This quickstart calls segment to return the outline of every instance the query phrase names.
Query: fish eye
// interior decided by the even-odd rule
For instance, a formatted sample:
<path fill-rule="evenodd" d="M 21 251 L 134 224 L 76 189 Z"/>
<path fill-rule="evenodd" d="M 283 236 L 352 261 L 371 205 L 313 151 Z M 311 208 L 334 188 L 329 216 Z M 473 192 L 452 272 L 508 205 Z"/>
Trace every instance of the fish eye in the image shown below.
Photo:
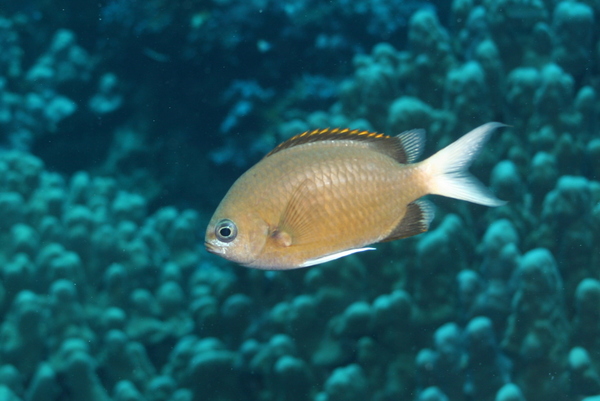
<path fill-rule="evenodd" d="M 218 240 L 222 242 L 231 242 L 236 238 L 237 234 L 237 226 L 231 220 L 224 219 L 217 224 L 215 228 L 215 234 Z"/>

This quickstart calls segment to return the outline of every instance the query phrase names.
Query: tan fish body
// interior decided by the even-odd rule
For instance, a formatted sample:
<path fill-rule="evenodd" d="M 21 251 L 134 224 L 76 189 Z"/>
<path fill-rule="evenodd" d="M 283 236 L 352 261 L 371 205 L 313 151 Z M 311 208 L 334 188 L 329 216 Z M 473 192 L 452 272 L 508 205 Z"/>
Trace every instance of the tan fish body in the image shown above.
<path fill-rule="evenodd" d="M 329 129 L 311 131 L 299 135 L 281 144 L 245 173 L 235 182 L 216 210 L 207 228 L 205 242 L 207 250 L 245 266 L 263 269 L 290 269 L 314 265 L 372 248 L 364 248 L 373 243 L 404 238 L 427 231 L 433 216 L 433 209 L 428 202 L 418 199 L 428 194 L 435 194 L 469 201 L 488 206 L 498 206 L 504 204 L 494 196 L 466 170 L 493 131 L 503 124 L 487 122 L 424 161 L 414 163 L 424 147 L 424 132 L 420 130 L 408 131 L 394 137 L 364 131 Z"/>

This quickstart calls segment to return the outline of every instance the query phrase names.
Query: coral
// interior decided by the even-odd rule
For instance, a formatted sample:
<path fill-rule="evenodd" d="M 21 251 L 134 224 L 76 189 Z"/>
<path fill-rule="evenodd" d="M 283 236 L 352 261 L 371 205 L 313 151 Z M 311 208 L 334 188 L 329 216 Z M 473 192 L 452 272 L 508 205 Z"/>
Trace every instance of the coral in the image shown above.
<path fill-rule="evenodd" d="M 354 118 L 364 118 L 374 122 L 383 121 L 388 114 L 389 105 L 399 92 L 399 80 L 397 71 L 400 61 L 395 49 L 390 44 L 379 44 L 374 48 L 371 56 L 360 55 L 354 56 L 353 63 L 355 67 L 354 77 L 341 85 L 340 92 L 340 99 L 344 113 Z"/>
<path fill-rule="evenodd" d="M 60 343 L 64 340 L 73 336 L 78 336 L 91 342 L 96 340 L 95 335 L 86 322 L 86 315 L 82 306 L 79 302 L 80 295 L 77 293 L 76 284 L 66 279 L 61 279 L 54 280 L 48 291 L 48 304 L 52 322 L 50 334 L 55 342 Z"/>
<path fill-rule="evenodd" d="M 497 110 L 502 107 L 503 101 L 502 97 L 505 90 L 505 68 L 496 45 L 492 40 L 488 38 L 480 42 L 475 49 L 475 58 L 481 66 L 485 74 L 487 101 L 489 109 L 485 110 L 493 116 L 493 110 Z"/>
<path fill-rule="evenodd" d="M 324 392 L 318 395 L 315 399 L 318 401 L 357 401 L 366 399 L 368 396 L 368 383 L 360 366 L 354 364 L 343 367 L 337 369 L 329 376 L 324 385 Z"/>
<path fill-rule="evenodd" d="M 96 360 L 89 353 L 90 351 L 86 341 L 76 338 L 65 340 L 57 351 L 55 363 L 57 374 L 64 378 L 63 391 L 68 391 L 76 399 L 91 401 L 102 401 L 110 399 L 106 390 L 102 385 L 99 377 L 96 372 Z"/>
<path fill-rule="evenodd" d="M 549 123 L 559 127 L 564 121 L 561 121 L 561 116 L 564 118 L 565 111 L 568 111 L 573 101 L 574 95 L 574 84 L 573 77 L 567 73 L 559 66 L 555 64 L 547 64 L 541 69 L 540 76 L 541 81 L 539 86 L 534 93 L 533 102 L 535 106 L 535 112 L 537 116 L 538 123 Z"/>
<path fill-rule="evenodd" d="M 10 85 L 11 88 L 22 88 L 17 92 L 4 90 L 3 79 L 0 75 L 0 96 L 2 100 L 4 118 L 0 119 L 5 136 L 4 141 L 17 148 L 29 148 L 35 139 L 49 132 L 56 132 L 60 123 L 68 117 L 74 114 L 78 107 L 76 102 L 61 93 L 65 87 L 75 82 L 85 82 L 89 80 L 93 63 L 88 53 L 81 47 L 77 45 L 75 34 L 68 30 L 57 30 L 46 52 L 40 56 L 26 72 L 21 73 L 20 60 L 18 56 L 7 66 L 9 83 L 19 78 L 23 82 L 19 85 Z M 10 31 L 10 24 L 5 24 L 5 28 L 10 32 L 8 43 L 14 45 L 18 40 L 19 36 L 14 31 Z M 7 52 L 15 54 L 14 47 L 8 47 Z"/>
<path fill-rule="evenodd" d="M 594 206 L 600 199 L 597 189 L 597 183 L 580 176 L 565 176 L 560 177 L 554 189 L 547 194 L 542 205 L 542 223 L 536 234 L 543 235 L 543 239 L 548 241 L 548 245 L 555 251 L 557 259 L 562 263 L 567 263 L 572 267 L 563 271 L 565 282 L 570 293 L 574 291 L 576 286 L 582 278 L 590 274 L 588 269 L 595 261 L 592 250 L 596 246 L 598 233 L 594 228 L 593 211 Z"/>
<path fill-rule="evenodd" d="M 474 54 L 475 50 L 485 39 L 489 34 L 489 28 L 487 18 L 487 14 L 485 8 L 481 6 L 477 6 L 472 0 L 455 0 L 452 4 L 452 14 L 455 26 L 455 38 L 456 46 L 460 49 L 460 53 L 471 56 Z"/>
<path fill-rule="evenodd" d="M 235 354 L 229 351 L 221 350 L 202 350 L 190 360 L 186 374 L 182 379 L 182 384 L 190 389 L 194 395 L 192 400 L 201 400 L 207 396 L 211 398 L 217 397 L 224 400 L 236 400 L 241 398 L 240 389 L 236 385 L 236 377 L 234 368 Z"/>
<path fill-rule="evenodd" d="M 446 76 L 455 63 L 455 57 L 451 50 L 451 42 L 447 31 L 439 22 L 437 15 L 431 10 L 426 9 L 415 12 L 409 21 L 408 40 L 407 46 L 414 63 L 412 73 L 409 79 L 413 80 L 416 91 L 416 96 L 435 107 L 441 105 L 441 99 L 438 92 L 428 90 L 428 88 L 443 88 Z"/>
<path fill-rule="evenodd" d="M 524 401 L 526 400 L 521 391 L 519 387 L 513 383 L 507 383 L 497 392 L 496 396 L 495 401 Z"/>
<path fill-rule="evenodd" d="M 530 67 L 518 67 L 510 71 L 506 80 L 506 89 L 505 98 L 507 103 L 510 119 L 518 123 L 520 127 L 526 127 L 529 118 L 534 112 L 534 104 L 533 100 L 536 92 L 541 84 L 541 77 L 540 73 L 537 69 Z"/>
<path fill-rule="evenodd" d="M 97 115 L 102 116 L 114 112 L 122 106 L 123 102 L 123 97 L 119 92 L 119 82 L 117 76 L 111 73 L 106 73 L 101 76 L 98 85 L 98 92 L 92 97 L 90 99 L 88 103 L 89 108 Z"/>
<path fill-rule="evenodd" d="M 468 245 L 469 239 L 462 228 L 463 223 L 459 216 L 452 214 L 448 214 L 437 228 L 420 237 L 417 247 L 417 268 L 419 272 L 415 279 L 414 298 L 420 310 L 420 318 L 423 324 L 437 325 L 437 323 L 445 321 L 454 317 L 454 305 L 455 299 L 443 290 L 454 283 L 456 274 L 465 264 L 466 258 L 465 248 L 459 248 Z M 451 253 L 455 256 L 451 260 L 447 257 Z M 454 251 L 450 251 L 451 247 Z"/>
<path fill-rule="evenodd" d="M 600 297 L 600 280 L 592 278 L 585 278 L 579 283 L 575 292 L 575 316 L 573 322 L 573 341 L 574 343 L 587 349 L 595 356 L 600 348 L 600 312 L 597 307 Z M 594 357 L 595 363 L 599 361 Z"/>
<path fill-rule="evenodd" d="M 552 20 L 552 27 L 558 42 L 554 47 L 552 57 L 554 61 L 570 74 L 575 77 L 580 77 L 589 68 L 590 64 L 592 48 L 592 28 L 594 16 L 592 8 L 586 4 L 568 1 L 560 1 L 554 9 Z"/>
<path fill-rule="evenodd" d="M 314 384 L 314 380 L 308 364 L 301 359 L 288 355 L 284 355 L 277 360 L 273 371 L 274 387 L 273 396 L 277 399 L 284 401 L 306 401 L 311 400 L 311 389 Z"/>
<path fill-rule="evenodd" d="M 5 386 L 9 388 L 16 393 L 23 393 L 22 378 L 20 377 L 20 373 L 13 365 L 2 365 L 0 368 L 0 384 Z"/>
<path fill-rule="evenodd" d="M 243 336 L 245 328 L 251 323 L 253 306 L 252 301 L 246 294 L 234 294 L 225 299 L 222 305 L 220 314 L 222 319 L 223 329 L 226 339 L 230 341 L 233 344 L 237 344 Z"/>
<path fill-rule="evenodd" d="M 419 9 L 424 9 L 436 12 L 433 5 L 425 1 L 414 0 L 395 3 L 380 0 L 370 1 L 360 0 L 356 1 L 342 0 L 339 5 L 344 12 L 350 14 L 358 14 L 368 22 L 367 31 L 372 34 L 378 36 L 389 37 L 401 27 L 406 25 L 410 16 Z"/>
<path fill-rule="evenodd" d="M 585 132 L 590 132 L 597 120 L 598 114 L 598 110 L 596 106 L 597 98 L 596 90 L 592 87 L 588 85 L 581 87 L 577 93 L 574 103 L 574 107 L 580 120 L 577 123 L 580 128 Z"/>
<path fill-rule="evenodd" d="M 374 300 L 372 304 L 373 322 L 373 336 L 378 341 L 387 349 L 392 349 L 405 350 L 406 345 L 410 342 L 411 333 L 410 328 L 413 323 L 414 308 L 412 300 L 409 295 L 405 291 L 397 290 L 390 294 L 385 294 L 381 295 Z"/>
<path fill-rule="evenodd" d="M 509 381 L 510 377 L 510 363 L 507 357 L 503 356 L 499 351 L 499 347 L 496 341 L 494 331 L 492 325 L 492 321 L 486 317 L 476 317 L 469 322 L 465 329 L 465 334 L 466 348 L 468 355 L 466 367 L 466 371 L 467 377 L 464 391 L 474 399 L 483 400 L 491 400 L 499 389 Z"/>
<path fill-rule="evenodd" d="M 511 69 L 518 65 L 522 62 L 523 58 L 527 57 L 531 48 L 535 49 L 537 36 L 530 34 L 535 28 L 540 26 L 540 24 L 549 22 L 549 13 L 547 8 L 542 0 L 504 0 L 498 1 L 490 0 L 486 0 L 482 2 L 486 10 L 490 33 L 498 47 L 505 64 Z M 505 34 L 510 31 L 513 34 Z"/>
<path fill-rule="evenodd" d="M 447 323 L 436 330 L 434 337 L 435 362 L 434 373 L 436 383 L 439 383 L 439 387 L 451 398 L 457 397 L 462 393 L 465 379 L 464 371 L 465 367 L 465 358 L 461 344 L 461 335 L 459 327 L 454 323 Z"/>
<path fill-rule="evenodd" d="M 563 176 L 559 180 L 554 190 L 549 193 L 545 199 L 542 214 L 545 217 L 553 220 L 560 224 L 575 220 L 584 216 L 591 211 L 593 203 L 592 192 L 589 181 L 583 177 Z"/>
<path fill-rule="evenodd" d="M 490 182 L 495 194 L 501 199 L 514 202 L 522 200 L 525 194 L 524 184 L 516 166 L 511 160 L 505 160 L 498 163 L 492 171 Z"/>
<path fill-rule="evenodd" d="M 492 119 L 493 114 L 490 103 L 491 99 L 485 72 L 481 65 L 475 61 L 471 61 L 450 70 L 445 81 L 445 100 L 444 109 L 450 110 L 457 120 L 457 129 L 462 132 L 467 132 L 474 125 L 478 125 Z"/>
<path fill-rule="evenodd" d="M 372 313 L 370 305 L 365 302 L 356 302 L 352 304 L 344 311 L 339 320 L 332 320 L 332 329 L 335 336 L 352 339 L 358 339 L 364 336 L 372 330 Z"/>
<path fill-rule="evenodd" d="M 527 383 L 525 397 L 529 400 L 541 400 L 557 394 L 565 394 L 565 383 L 559 378 L 551 382 L 547 382 L 548 375 L 561 370 L 565 363 L 567 350 L 565 346 L 568 338 L 568 325 L 564 302 L 563 283 L 553 256 L 547 249 L 537 248 L 524 254 L 514 275 L 516 289 L 513 297 L 507 329 L 502 340 L 502 349 L 514 357 L 517 382 Z M 530 388 L 535 382 L 536 386 Z"/>
<path fill-rule="evenodd" d="M 102 400 L 110 398 L 106 390 L 126 377 L 140 392 L 156 373 L 143 344 L 129 340 L 122 330 L 126 330 L 149 345 L 159 343 L 176 332 L 191 330 L 192 323 L 178 317 L 186 295 L 177 283 L 166 281 L 160 285 L 144 274 L 153 263 L 162 264 L 169 258 L 172 270 L 188 275 L 196 257 L 191 250 L 195 247 L 196 213 L 163 210 L 148 220 L 144 202 L 139 196 L 112 190 L 115 186 L 102 179 L 91 180 L 87 175 L 77 175 L 68 188 L 65 182 L 44 171 L 38 159 L 15 153 L 5 153 L 0 164 L 8 170 L 2 182 L 7 226 L 1 231 L 12 240 L 6 242 L 2 257 L 8 258 L 1 269 L 11 308 L 0 329 L 4 339 L 1 351 L 2 359 L 11 363 L 24 375 L 34 378 L 26 392 L 34 399 L 68 390 L 78 399 Z M 121 244 L 108 245 L 93 239 L 107 228 L 116 233 L 115 240 Z M 82 305 L 81 300 L 103 289 L 107 290 L 106 296 L 99 294 L 100 303 L 91 309 L 89 304 Z M 142 283 L 157 291 L 157 301 L 145 290 L 138 289 L 129 296 L 129 291 Z M 102 311 L 105 339 L 98 338 L 98 328 L 93 316 L 100 316 Z M 94 344 L 98 341 L 106 341 L 103 354 L 96 354 L 94 349 L 81 344 Z M 57 350 L 57 360 L 50 365 L 44 365 L 45 355 L 52 349 Z M 21 213 L 9 211 L 17 205 L 9 199 L 21 199 Z M 84 285 L 105 275 L 104 285 L 100 279 L 96 288 Z M 115 307 L 128 308 L 129 321 L 125 323 L 123 310 Z M 123 384 L 117 393 L 134 391 Z M 65 376 L 65 381 L 56 382 L 56 375 Z M 148 247 L 149 241 L 157 241 L 156 246 Z M 167 323 L 160 325 L 158 316 Z M 131 229 L 142 226 L 139 232 Z M 115 306 L 104 311 L 104 306 Z"/>
<path fill-rule="evenodd" d="M 110 389 L 121 380 L 127 380 L 131 382 L 141 389 L 156 375 L 156 370 L 149 359 L 145 348 L 139 343 L 128 339 L 125 333 L 115 330 L 111 330 L 105 336 L 103 340 L 103 351 L 98 358 L 102 366 L 106 367 L 110 366 L 111 369 L 101 368 L 104 381 Z"/>
<path fill-rule="evenodd" d="M 419 401 L 447 401 L 450 399 L 443 393 L 442 393 L 440 389 L 436 387 L 428 387 L 420 393 L 417 399 Z"/>
<path fill-rule="evenodd" d="M 397 51 L 392 45 L 381 43 L 375 46 L 370 56 L 356 55 L 353 60 L 355 71 L 353 79 L 345 81 L 341 86 L 340 97 L 344 113 L 354 118 L 365 118 L 376 126 L 387 119 L 402 118 L 397 106 L 390 106 L 392 100 L 406 97 L 414 102 L 425 104 L 414 108 L 438 108 L 443 105 L 442 91 L 426 91 L 426 87 L 441 88 L 445 87 L 444 81 L 455 62 L 451 52 L 450 40 L 446 31 L 440 24 L 433 9 L 425 8 L 414 13 L 410 19 L 408 27 L 408 51 Z M 416 120 L 408 118 L 408 122 L 422 123 L 419 127 L 429 128 L 431 121 Z M 392 130 L 397 130 L 400 125 L 390 120 L 388 124 Z M 402 126 L 402 131 L 415 126 Z M 421 113 L 433 114 L 429 111 L 425 110 Z M 452 85 L 453 90 L 458 85 Z"/>
<path fill-rule="evenodd" d="M 0 385 L 0 397 L 5 400 L 10 401 L 19 401 L 22 399 L 15 395 L 13 391 L 10 390 L 10 388 L 4 385 Z"/>
<path fill-rule="evenodd" d="M 273 92 L 263 88 L 255 81 L 247 81 L 235 80 L 223 95 L 225 102 L 232 102 L 233 106 L 220 127 L 220 131 L 225 134 L 229 133 L 233 130 L 244 124 L 244 118 L 253 114 L 254 103 L 259 102 L 264 102 L 273 96 Z"/>
<path fill-rule="evenodd" d="M 463 394 L 474 399 L 483 400 L 491 400 L 502 386 L 509 382 L 511 365 L 509 359 L 500 352 L 499 346 L 496 341 L 492 322 L 489 318 L 480 316 L 470 320 L 463 331 L 454 323 L 447 323 L 436 330 L 434 337 L 434 349 L 427 349 L 421 350 L 417 358 L 417 365 L 423 369 L 419 374 L 422 383 L 430 386 L 422 391 L 418 399 L 460 399 Z"/>
<path fill-rule="evenodd" d="M 58 399 L 60 392 L 60 387 L 57 381 L 55 370 L 47 363 L 40 363 L 32 379 L 32 381 L 26 393 L 26 399 L 33 401 L 52 400 Z"/>
<path fill-rule="evenodd" d="M 528 178 L 528 182 L 531 188 L 531 193 L 533 197 L 534 204 L 539 207 L 547 194 L 555 186 L 558 176 L 556 159 L 552 154 L 541 151 L 536 153 L 531 162 L 531 172 Z"/>
<path fill-rule="evenodd" d="M 478 270 L 480 274 L 468 271 L 461 272 L 458 277 L 465 310 L 466 318 L 471 318 L 477 316 L 486 316 L 492 320 L 497 333 L 501 332 L 504 327 L 510 310 L 512 293 L 512 289 L 510 284 L 511 278 L 520 263 L 520 252 L 518 247 L 520 241 L 518 233 L 511 221 L 504 219 L 498 219 L 488 227 L 478 248 L 479 253 L 484 257 Z"/>
<path fill-rule="evenodd" d="M 66 30 L 59 30 L 55 34 L 48 50 L 38 59 L 36 63 L 27 73 L 26 79 L 34 84 L 34 86 L 45 86 L 50 87 L 74 80 L 85 80 L 89 79 L 91 63 L 87 52 L 76 44 L 76 38 L 73 32 Z"/>
<path fill-rule="evenodd" d="M 420 127 L 426 129 L 430 134 L 441 132 L 443 124 L 449 120 L 449 115 L 440 110 L 436 110 L 416 97 L 403 96 L 394 100 L 389 107 L 387 123 L 388 131 L 391 133 L 406 131 L 410 127 Z"/>
<path fill-rule="evenodd" d="M 2 50 L 0 58 L 0 80 L 4 77 L 18 77 L 22 72 L 22 64 L 23 50 L 19 45 L 19 37 L 14 24 L 9 18 L 0 17 L 0 34 L 3 39 L 0 45 Z"/>
<path fill-rule="evenodd" d="M 27 0 L 4 3 L 0 20 L 0 366 L 0 400 L 247 401 L 370 400 L 591 401 L 599 398 L 600 278 L 600 158 L 598 88 L 600 2 L 589 0 L 318 1 L 314 0 L 197 1 L 115 0 L 65 7 L 58 2 Z M 427 154 L 431 154 L 482 121 L 500 121 L 511 126 L 493 138 L 472 170 L 509 204 L 494 210 L 436 198 L 437 215 L 428 234 L 377 246 L 377 251 L 298 271 L 280 272 L 251 271 L 227 263 L 202 251 L 204 223 L 229 185 L 243 170 L 279 142 L 308 129 L 343 126 L 394 135 L 414 127 L 428 130 Z"/>
<path fill-rule="evenodd" d="M 144 401 L 145 399 L 142 395 L 131 382 L 124 380 L 118 382 L 114 389 L 113 399 L 117 401 Z"/>
<path fill-rule="evenodd" d="M 173 378 L 169 376 L 159 376 L 155 376 L 147 386 L 146 391 L 146 398 L 150 401 L 165 401 L 171 399 L 176 399 L 177 392 L 182 390 L 177 390 L 177 385 Z M 188 399 L 191 399 L 191 393 L 185 391 L 189 397 Z M 186 396 L 186 394 L 182 394 L 182 396 Z"/>
<path fill-rule="evenodd" d="M 569 353 L 568 359 L 569 363 L 570 376 L 569 380 L 571 388 L 570 393 L 578 397 L 597 394 L 600 392 L 600 376 L 593 364 L 587 351 L 583 348 L 579 347 L 574 347 Z"/>
<path fill-rule="evenodd" d="M 25 376 L 31 375 L 37 364 L 42 361 L 48 347 L 46 321 L 48 312 L 42 297 L 28 290 L 22 290 L 15 297 L 11 306 L 10 312 L 0 328 L 1 335 L 3 339 L 0 353 L 2 360 L 13 365 Z"/>
<path fill-rule="evenodd" d="M 473 270 L 463 269 L 456 276 L 458 297 L 460 312 L 460 320 L 463 322 L 479 314 L 478 311 L 480 296 L 484 287 L 484 283 L 479 274 Z"/>

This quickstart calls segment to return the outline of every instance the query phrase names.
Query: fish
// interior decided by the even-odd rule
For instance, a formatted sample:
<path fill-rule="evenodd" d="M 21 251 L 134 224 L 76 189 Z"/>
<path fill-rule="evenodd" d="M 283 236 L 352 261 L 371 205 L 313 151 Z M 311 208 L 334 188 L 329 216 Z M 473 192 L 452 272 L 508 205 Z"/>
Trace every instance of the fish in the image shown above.
<path fill-rule="evenodd" d="M 316 129 L 299 134 L 280 144 L 236 180 L 219 204 L 207 226 L 204 245 L 207 251 L 246 267 L 268 270 L 285 270 L 307 267 L 331 261 L 356 253 L 376 249 L 368 245 L 410 237 L 427 231 L 434 216 L 434 209 L 431 202 L 422 198 L 427 195 L 440 195 L 491 207 L 501 206 L 507 202 L 499 199 L 467 170 L 493 132 L 505 124 L 490 121 L 474 129 L 425 160 L 417 162 L 424 148 L 425 130 L 412 129 L 393 136 L 363 130 L 334 128 Z"/>

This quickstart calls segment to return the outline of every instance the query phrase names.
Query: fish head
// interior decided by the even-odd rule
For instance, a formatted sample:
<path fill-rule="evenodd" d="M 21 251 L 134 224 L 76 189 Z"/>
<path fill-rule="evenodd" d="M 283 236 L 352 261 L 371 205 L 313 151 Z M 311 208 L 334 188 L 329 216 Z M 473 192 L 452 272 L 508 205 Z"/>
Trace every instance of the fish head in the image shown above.
<path fill-rule="evenodd" d="M 205 236 L 205 247 L 208 252 L 218 255 L 230 261 L 246 266 L 250 265 L 258 259 L 267 241 L 269 227 L 267 223 L 254 213 L 236 213 L 235 211 L 217 210 L 208 225 Z"/>

